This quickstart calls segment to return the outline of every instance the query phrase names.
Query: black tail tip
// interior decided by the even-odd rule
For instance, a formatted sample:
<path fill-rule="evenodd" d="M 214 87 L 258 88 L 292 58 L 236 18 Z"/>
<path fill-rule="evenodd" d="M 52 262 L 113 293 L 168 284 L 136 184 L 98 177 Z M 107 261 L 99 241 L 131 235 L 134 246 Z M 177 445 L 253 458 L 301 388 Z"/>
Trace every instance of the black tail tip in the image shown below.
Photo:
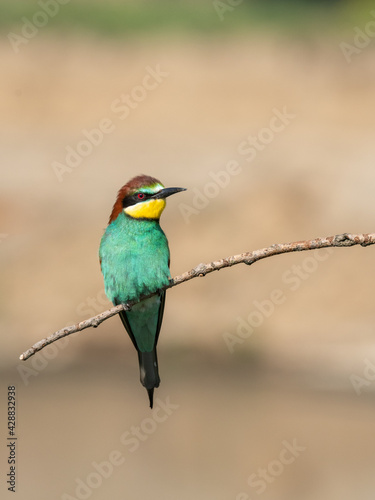
<path fill-rule="evenodd" d="M 154 388 L 150 388 L 152 389 L 147 389 L 150 405 L 151 410 L 153 407 L 153 398 Z"/>

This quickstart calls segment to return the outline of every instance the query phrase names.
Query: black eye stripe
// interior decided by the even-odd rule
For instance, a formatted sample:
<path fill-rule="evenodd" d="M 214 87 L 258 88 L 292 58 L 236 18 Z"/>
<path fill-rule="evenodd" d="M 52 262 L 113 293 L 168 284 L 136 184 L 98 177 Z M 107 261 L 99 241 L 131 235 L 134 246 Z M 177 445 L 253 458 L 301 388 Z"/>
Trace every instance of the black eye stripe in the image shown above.
<path fill-rule="evenodd" d="M 140 201 L 144 201 L 152 197 L 152 195 L 151 194 L 143 193 L 143 192 L 141 193 L 145 196 L 141 199 L 139 198 L 138 197 L 139 192 L 127 196 L 123 199 L 122 204 L 123 208 L 125 208 L 140 202 Z"/>

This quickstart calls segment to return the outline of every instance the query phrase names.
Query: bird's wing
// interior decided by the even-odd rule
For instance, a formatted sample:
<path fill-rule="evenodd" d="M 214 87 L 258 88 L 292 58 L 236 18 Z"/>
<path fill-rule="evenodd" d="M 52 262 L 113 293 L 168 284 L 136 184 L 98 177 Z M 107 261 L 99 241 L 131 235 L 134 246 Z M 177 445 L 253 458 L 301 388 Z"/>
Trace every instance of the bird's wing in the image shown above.
<path fill-rule="evenodd" d="M 156 333 L 155 342 L 155 347 L 157 343 L 160 331 L 163 318 L 165 303 L 165 301 L 166 293 L 164 289 L 159 295 L 160 297 L 160 303 L 158 315 L 158 320 Z"/>
<path fill-rule="evenodd" d="M 133 333 L 128 319 L 125 311 L 121 311 L 119 314 L 121 320 L 133 343 L 133 344 L 138 351 L 138 347 Z M 116 304 L 117 306 L 120 302 L 117 304 Z"/>
<path fill-rule="evenodd" d="M 165 289 L 159 293 L 160 301 L 157 326 L 155 334 L 155 341 L 154 346 L 156 346 L 158 339 L 161 327 L 164 312 L 165 302 Z M 129 322 L 128 316 L 126 311 L 121 311 L 119 314 L 121 320 L 132 341 L 134 346 L 138 351 L 138 346 L 136 340 Z M 115 299 L 114 302 L 115 305 L 119 305 L 121 302 Z"/>

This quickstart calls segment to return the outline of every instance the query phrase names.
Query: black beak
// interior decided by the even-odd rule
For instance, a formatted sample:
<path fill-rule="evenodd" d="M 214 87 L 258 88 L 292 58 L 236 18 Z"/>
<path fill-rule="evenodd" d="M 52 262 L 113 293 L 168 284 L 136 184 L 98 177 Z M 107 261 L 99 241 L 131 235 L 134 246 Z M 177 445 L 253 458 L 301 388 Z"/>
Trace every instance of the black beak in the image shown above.
<path fill-rule="evenodd" d="M 185 189 L 187 188 L 174 187 L 170 187 L 172 188 L 165 188 L 158 192 L 153 195 L 152 198 L 159 199 L 164 199 L 176 193 L 187 190 Z"/>

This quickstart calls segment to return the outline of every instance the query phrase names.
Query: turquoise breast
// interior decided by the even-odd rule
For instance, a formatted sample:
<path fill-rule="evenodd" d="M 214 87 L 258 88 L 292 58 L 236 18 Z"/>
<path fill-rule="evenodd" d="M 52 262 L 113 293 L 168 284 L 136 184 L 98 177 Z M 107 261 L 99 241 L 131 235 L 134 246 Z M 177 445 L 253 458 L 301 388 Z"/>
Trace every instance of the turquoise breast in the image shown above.
<path fill-rule="evenodd" d="M 135 299 L 144 294 L 151 293 L 164 286 L 168 285 L 170 275 L 169 266 L 169 251 L 167 239 L 157 220 L 141 219 L 133 219 L 127 216 L 122 212 L 107 228 L 102 238 L 99 253 L 105 286 L 105 292 L 112 302 L 118 301 L 123 303 Z"/>

